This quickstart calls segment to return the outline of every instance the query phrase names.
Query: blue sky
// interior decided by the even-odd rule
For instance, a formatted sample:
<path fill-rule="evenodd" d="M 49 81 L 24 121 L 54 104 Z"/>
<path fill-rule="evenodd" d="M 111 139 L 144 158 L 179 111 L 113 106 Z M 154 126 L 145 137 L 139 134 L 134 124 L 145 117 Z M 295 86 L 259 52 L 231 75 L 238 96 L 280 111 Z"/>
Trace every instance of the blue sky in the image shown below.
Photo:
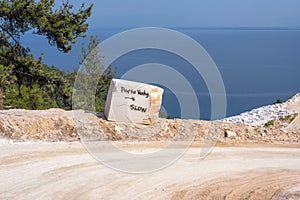
<path fill-rule="evenodd" d="M 83 1 L 87 4 L 93 3 L 94 7 L 92 16 L 89 20 L 91 28 L 126 28 L 150 26 L 161 27 L 283 27 L 300 27 L 300 0 L 210 0 L 99 0 L 95 0 Z M 70 0 L 71 4 L 79 5 L 82 1 L 74 0 Z"/>

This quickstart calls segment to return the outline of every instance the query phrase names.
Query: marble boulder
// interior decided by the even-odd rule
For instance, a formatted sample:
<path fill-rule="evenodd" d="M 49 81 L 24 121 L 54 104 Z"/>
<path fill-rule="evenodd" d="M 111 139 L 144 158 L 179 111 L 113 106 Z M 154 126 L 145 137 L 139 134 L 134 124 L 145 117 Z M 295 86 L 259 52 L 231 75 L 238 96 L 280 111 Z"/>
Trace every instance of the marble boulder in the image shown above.
<path fill-rule="evenodd" d="M 125 80 L 117 79 L 112 79 L 108 93 L 106 101 L 105 110 L 105 115 L 107 119 L 111 121 L 143 124 L 147 125 L 151 124 L 157 120 L 161 106 L 162 101 L 162 97 L 164 90 L 161 88 L 156 86 L 143 83 Z"/>

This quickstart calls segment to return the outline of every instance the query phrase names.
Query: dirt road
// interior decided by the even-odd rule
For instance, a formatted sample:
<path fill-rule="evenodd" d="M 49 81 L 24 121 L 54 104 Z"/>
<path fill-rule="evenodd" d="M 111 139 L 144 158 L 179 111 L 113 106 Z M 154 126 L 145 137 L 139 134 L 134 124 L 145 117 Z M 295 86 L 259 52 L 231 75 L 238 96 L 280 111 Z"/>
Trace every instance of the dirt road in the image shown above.
<path fill-rule="evenodd" d="M 0 199 L 287 199 L 300 199 L 300 148 L 266 147 L 216 147 L 210 155 L 203 160 L 199 159 L 199 148 L 195 147 L 189 149 L 184 156 L 168 168 L 149 174 L 136 175 L 118 172 L 102 165 L 98 162 L 78 143 L 26 144 L 13 144 L 0 146 Z"/>

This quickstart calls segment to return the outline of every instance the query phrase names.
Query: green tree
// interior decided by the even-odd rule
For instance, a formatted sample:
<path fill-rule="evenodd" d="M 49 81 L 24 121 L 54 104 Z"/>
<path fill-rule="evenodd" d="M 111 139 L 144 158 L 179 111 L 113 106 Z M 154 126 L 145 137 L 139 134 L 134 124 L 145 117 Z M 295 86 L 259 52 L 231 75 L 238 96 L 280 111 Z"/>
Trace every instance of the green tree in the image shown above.
<path fill-rule="evenodd" d="M 0 110 L 4 109 L 3 108 L 3 101 L 5 97 L 3 93 L 7 86 L 8 86 L 15 81 L 16 77 L 12 75 L 12 68 L 10 67 L 6 67 L 1 64 L 0 65 Z"/>
<path fill-rule="evenodd" d="M 280 104 L 284 102 L 279 98 L 276 100 L 277 101 L 272 104 Z"/>
<path fill-rule="evenodd" d="M 49 67 L 42 63 L 42 58 L 36 60 L 30 53 L 30 49 L 22 46 L 22 36 L 27 32 L 31 31 L 35 34 L 44 36 L 48 41 L 50 45 L 54 45 L 61 51 L 65 53 L 70 51 L 73 44 L 77 42 L 78 37 L 85 37 L 85 33 L 88 29 L 88 25 L 86 21 L 91 14 L 92 5 L 86 8 L 84 4 L 75 12 L 73 6 L 66 0 L 59 8 L 55 9 L 55 0 L 2 0 L 0 3 L 0 92 L 0 108 L 1 110 L 4 96 L 10 97 L 7 102 L 13 103 L 24 108 L 37 109 L 41 108 L 45 105 L 53 106 L 70 107 L 70 94 L 67 94 L 69 98 L 65 98 L 66 87 L 70 92 L 70 83 L 67 76 L 62 71 Z M 27 104 L 18 102 L 18 98 L 25 98 L 27 94 L 24 93 L 29 87 L 32 91 L 32 98 L 40 103 L 34 104 Z M 41 94 L 45 102 L 41 104 Z M 53 101 L 52 97 L 59 103 Z"/>
<path fill-rule="evenodd" d="M 45 36 L 51 45 L 56 45 L 58 49 L 64 52 L 67 52 L 71 50 L 72 46 L 76 41 L 78 37 L 84 36 L 88 28 L 86 21 L 91 14 L 92 5 L 87 8 L 85 8 L 83 3 L 77 13 L 72 11 L 73 7 L 67 0 L 59 9 L 54 9 L 55 1 L 53 0 L 42 0 L 38 1 L 34 0 L 2 0 L 0 3 L 0 15 L 1 21 L 0 28 L 2 32 L 1 35 L 1 41 L 11 48 L 15 46 L 17 51 L 28 50 L 21 46 L 20 37 L 31 29 L 36 34 Z"/>
<path fill-rule="evenodd" d="M 102 62 L 103 57 L 100 56 L 99 47 L 100 42 L 98 38 L 99 37 L 91 36 L 87 49 L 83 43 L 81 53 L 79 56 L 79 64 L 81 64 L 81 67 L 77 74 L 77 79 L 75 85 L 75 93 L 74 98 L 75 104 L 75 108 L 80 109 L 90 110 L 94 110 L 99 112 L 103 112 L 105 107 L 105 102 L 110 83 L 116 72 L 116 69 L 113 69 L 110 65 L 105 71 Z"/>
<path fill-rule="evenodd" d="M 167 113 L 165 109 L 161 108 L 159 111 L 159 117 L 161 118 L 170 119 L 170 117 Z"/>

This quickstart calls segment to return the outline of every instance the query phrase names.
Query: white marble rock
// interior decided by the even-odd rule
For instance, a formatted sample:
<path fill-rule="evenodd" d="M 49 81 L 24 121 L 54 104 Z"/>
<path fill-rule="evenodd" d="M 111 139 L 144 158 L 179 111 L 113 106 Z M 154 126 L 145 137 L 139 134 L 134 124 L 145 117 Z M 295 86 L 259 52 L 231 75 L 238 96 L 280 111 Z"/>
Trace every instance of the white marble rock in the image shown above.
<path fill-rule="evenodd" d="M 123 122 L 143 124 L 147 125 L 151 124 L 157 120 L 162 101 L 162 96 L 164 91 L 162 88 L 148 84 L 118 79 L 112 79 L 108 93 L 106 101 L 105 110 L 105 114 L 106 118 L 110 121 Z"/>

